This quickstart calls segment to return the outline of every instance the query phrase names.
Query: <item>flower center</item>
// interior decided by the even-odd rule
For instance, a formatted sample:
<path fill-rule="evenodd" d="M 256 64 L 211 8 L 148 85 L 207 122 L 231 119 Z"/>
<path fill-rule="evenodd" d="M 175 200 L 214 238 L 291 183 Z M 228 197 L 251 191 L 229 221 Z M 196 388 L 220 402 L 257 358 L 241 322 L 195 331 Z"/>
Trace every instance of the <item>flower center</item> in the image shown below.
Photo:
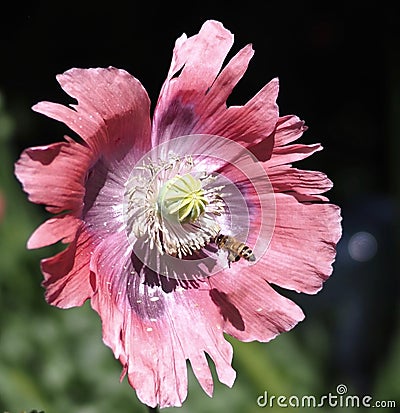
<path fill-rule="evenodd" d="M 194 177 L 189 173 L 182 176 L 178 175 L 167 181 L 161 189 L 158 198 L 158 206 L 163 216 L 169 219 L 174 219 L 178 222 L 182 223 L 195 222 L 205 211 L 208 204 L 204 188 L 203 189 L 201 180 Z"/>
<path fill-rule="evenodd" d="M 183 136 L 168 140 L 148 151 L 129 171 L 129 175 L 125 179 L 125 188 L 122 212 L 116 211 L 121 220 L 120 230 L 125 232 L 131 247 L 125 251 L 138 274 L 142 271 L 150 280 L 155 275 L 162 275 L 169 279 L 187 280 L 202 280 L 216 274 L 241 258 L 254 262 L 264 254 L 272 237 L 275 223 L 275 202 L 274 191 L 263 166 L 254 156 L 241 145 L 231 140 L 215 135 L 196 134 Z M 128 163 L 133 158 L 127 158 Z"/>
<path fill-rule="evenodd" d="M 127 184 L 125 193 L 128 237 L 132 244 L 138 241 L 147 244 L 151 250 L 156 248 L 161 255 L 166 254 L 179 258 L 190 255 L 199 250 L 215 239 L 220 231 L 220 226 L 216 219 L 225 211 L 225 205 L 220 195 L 223 185 L 216 185 L 216 177 L 196 168 L 190 155 L 183 158 L 171 155 L 166 161 L 158 160 L 156 163 L 150 160 L 143 164 L 135 167 Z"/>

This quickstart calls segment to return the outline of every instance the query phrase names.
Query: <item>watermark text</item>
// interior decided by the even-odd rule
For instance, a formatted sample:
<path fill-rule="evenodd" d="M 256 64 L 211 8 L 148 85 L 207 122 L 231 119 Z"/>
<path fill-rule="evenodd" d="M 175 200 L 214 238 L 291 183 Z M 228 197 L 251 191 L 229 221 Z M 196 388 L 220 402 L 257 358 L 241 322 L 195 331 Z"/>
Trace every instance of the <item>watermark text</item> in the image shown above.
<path fill-rule="evenodd" d="M 368 395 L 363 395 L 363 396 L 347 394 L 347 386 L 343 384 L 339 384 L 336 388 L 336 393 L 330 392 L 321 396 L 307 395 L 300 396 L 296 395 L 277 395 L 269 394 L 265 389 L 264 393 L 257 397 L 257 405 L 260 407 L 303 408 L 316 408 L 327 407 L 350 408 L 396 408 L 396 400 L 374 400 L 372 396 Z"/>

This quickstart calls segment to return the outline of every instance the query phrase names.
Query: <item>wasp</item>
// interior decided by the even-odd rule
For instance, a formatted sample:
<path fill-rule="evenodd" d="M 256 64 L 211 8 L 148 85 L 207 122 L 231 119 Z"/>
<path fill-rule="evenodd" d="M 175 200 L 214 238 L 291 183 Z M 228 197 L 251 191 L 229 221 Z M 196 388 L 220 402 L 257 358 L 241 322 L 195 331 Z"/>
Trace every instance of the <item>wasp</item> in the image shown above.
<path fill-rule="evenodd" d="M 215 243 L 219 248 L 228 252 L 228 263 L 229 267 L 232 262 L 236 262 L 243 258 L 248 261 L 252 262 L 256 260 L 255 256 L 251 248 L 244 243 L 238 240 L 232 236 L 220 234 L 215 237 Z"/>

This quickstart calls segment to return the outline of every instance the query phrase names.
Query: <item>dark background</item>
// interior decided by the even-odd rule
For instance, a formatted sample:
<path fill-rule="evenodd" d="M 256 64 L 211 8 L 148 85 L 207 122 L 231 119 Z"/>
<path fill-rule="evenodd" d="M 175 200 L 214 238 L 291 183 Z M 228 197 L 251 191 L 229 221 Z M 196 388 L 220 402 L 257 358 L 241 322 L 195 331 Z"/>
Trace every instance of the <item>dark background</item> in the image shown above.
<path fill-rule="evenodd" d="M 243 104 L 274 76 L 280 77 L 281 90 L 278 101 L 282 115 L 294 113 L 306 121 L 309 129 L 301 139 L 303 143 L 321 142 L 326 149 L 296 166 L 325 171 L 335 184 L 328 197 L 343 208 L 343 237 L 339 245 L 334 275 L 316 297 L 287 294 L 302 306 L 308 318 L 292 332 L 265 345 L 234 343 L 238 384 L 230 391 L 217 387 L 215 399 L 210 400 L 195 387 L 185 406 L 191 411 L 200 412 L 206 400 L 209 411 L 215 411 L 238 391 L 248 411 L 256 411 L 255 396 L 279 379 L 257 370 L 257 360 L 251 368 L 252 353 L 273 355 L 258 366 L 280 371 L 293 365 L 298 374 L 285 373 L 276 391 L 302 389 L 304 394 L 325 394 L 344 382 L 352 394 L 372 394 L 375 398 L 400 400 L 400 381 L 395 373 L 400 369 L 399 305 L 399 272 L 397 261 L 399 252 L 400 136 L 400 14 L 385 2 L 356 3 L 352 2 L 239 2 L 235 3 L 173 2 L 39 2 L 10 2 L 0 16 L 1 53 L 0 88 L 3 133 L 7 124 L 9 134 L 0 140 L 2 155 L 0 190 L 5 195 L 7 208 L 1 235 L 7 257 L 0 264 L 1 309 L 0 346 L 23 339 L 31 351 L 47 352 L 46 345 L 57 346 L 62 331 L 66 341 L 77 340 L 75 328 L 65 326 L 81 314 L 92 317 L 87 309 L 70 310 L 72 315 L 64 315 L 44 304 L 37 259 L 48 255 L 21 251 L 31 230 L 44 219 L 42 209 L 28 204 L 12 174 L 12 165 L 23 148 L 59 141 L 67 131 L 66 127 L 30 111 L 30 106 L 42 100 L 71 103 L 55 81 L 55 75 L 73 67 L 106 67 L 110 65 L 125 69 L 142 82 L 154 105 L 168 69 L 175 40 L 184 32 L 189 36 L 197 33 L 205 19 L 217 19 L 235 34 L 235 44 L 230 56 L 248 43 L 253 43 L 255 55 L 246 74 L 229 99 L 230 104 Z M 80 344 L 63 342 L 60 352 L 66 351 L 69 356 L 37 357 L 27 352 L 23 358 L 0 351 L 0 409 L 57 407 L 59 412 L 90 406 L 97 412 L 103 411 L 98 399 L 105 395 L 82 390 L 103 381 L 118 381 L 116 364 L 106 380 L 102 374 L 90 380 L 79 370 L 80 356 L 68 354 L 72 346 L 85 346 L 90 339 L 99 346 L 100 327 L 97 323 L 90 336 L 79 330 Z M 70 380 L 54 391 L 68 392 L 70 405 L 58 400 L 50 384 L 39 380 L 40 370 L 61 360 L 74 359 Z M 7 313 L 19 315 L 21 326 L 26 325 L 33 311 L 39 324 L 44 319 L 58 331 L 50 342 L 38 344 L 26 330 L 14 330 Z M 377 252 L 364 261 L 358 261 L 348 252 L 352 236 L 361 231 L 371 236 L 359 244 L 368 251 L 368 240 L 376 240 Z M 44 392 L 39 398 L 21 396 L 23 385 L 17 380 L 12 386 L 7 376 L 17 370 L 39 382 L 37 392 Z M 118 411 L 129 412 L 139 408 L 126 385 L 124 396 L 111 391 L 109 400 L 129 400 Z M 100 363 L 113 357 L 106 349 L 94 363 Z M 24 226 L 10 210 L 16 211 L 29 217 Z M 10 249 L 10 230 L 17 250 Z M 226 397 L 218 400 L 218 390 Z M 282 354 L 282 348 L 288 349 L 289 354 Z"/>

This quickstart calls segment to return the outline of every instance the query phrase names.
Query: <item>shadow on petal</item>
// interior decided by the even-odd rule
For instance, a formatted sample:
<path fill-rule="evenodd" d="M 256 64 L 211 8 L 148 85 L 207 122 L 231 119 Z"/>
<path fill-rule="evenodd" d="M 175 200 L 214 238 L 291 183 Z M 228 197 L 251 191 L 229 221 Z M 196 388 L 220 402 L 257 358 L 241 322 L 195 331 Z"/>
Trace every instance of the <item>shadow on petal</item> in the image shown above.
<path fill-rule="evenodd" d="M 219 308 L 221 314 L 225 321 L 229 321 L 236 329 L 240 331 L 244 331 L 245 327 L 243 319 L 238 309 L 229 301 L 228 295 L 214 288 L 210 290 L 210 296 L 212 300 Z"/>
<path fill-rule="evenodd" d="M 161 275 L 154 271 L 142 262 L 136 255 L 137 254 L 132 253 L 131 258 L 131 262 L 134 269 L 137 274 L 144 274 L 144 283 L 151 287 L 161 287 L 165 293 L 170 293 L 174 291 L 178 285 L 178 281 L 174 279 L 168 278 Z"/>
<path fill-rule="evenodd" d="M 254 145 L 249 147 L 248 149 L 259 161 L 264 162 L 268 161 L 271 158 L 273 149 L 275 145 L 275 141 L 274 134 L 273 134 L 262 140 L 258 143 Z"/>

